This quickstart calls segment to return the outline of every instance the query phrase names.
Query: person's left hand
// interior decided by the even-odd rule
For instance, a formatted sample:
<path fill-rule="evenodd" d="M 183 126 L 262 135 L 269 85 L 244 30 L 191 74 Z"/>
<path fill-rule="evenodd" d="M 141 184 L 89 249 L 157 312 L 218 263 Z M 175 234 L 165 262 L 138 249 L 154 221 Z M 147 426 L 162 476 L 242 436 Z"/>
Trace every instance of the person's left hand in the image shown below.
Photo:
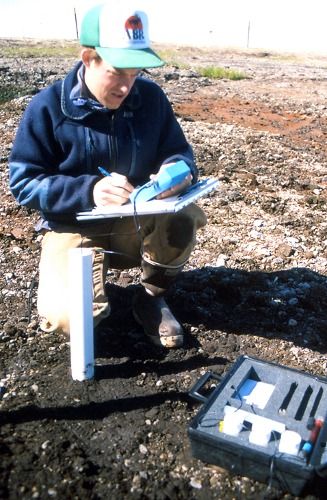
<path fill-rule="evenodd" d="M 177 195 L 183 191 L 189 186 L 191 185 L 193 177 L 191 173 L 187 175 L 183 181 L 169 189 L 163 192 L 156 196 L 156 199 L 162 199 Z M 150 177 L 151 180 L 155 180 L 160 173 L 167 167 L 174 164 L 175 163 L 170 163 L 161 166 L 159 172 L 156 174 L 152 174 Z"/>

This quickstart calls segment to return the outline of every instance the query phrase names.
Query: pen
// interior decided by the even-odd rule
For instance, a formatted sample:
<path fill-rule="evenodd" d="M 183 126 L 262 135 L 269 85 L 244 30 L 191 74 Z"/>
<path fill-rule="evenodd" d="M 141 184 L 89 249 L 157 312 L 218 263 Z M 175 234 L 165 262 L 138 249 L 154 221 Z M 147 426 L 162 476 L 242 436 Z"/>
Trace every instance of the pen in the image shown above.
<path fill-rule="evenodd" d="M 110 177 L 111 175 L 112 174 L 103 168 L 104 167 L 99 166 L 98 169 L 101 174 L 105 176 L 109 176 Z"/>

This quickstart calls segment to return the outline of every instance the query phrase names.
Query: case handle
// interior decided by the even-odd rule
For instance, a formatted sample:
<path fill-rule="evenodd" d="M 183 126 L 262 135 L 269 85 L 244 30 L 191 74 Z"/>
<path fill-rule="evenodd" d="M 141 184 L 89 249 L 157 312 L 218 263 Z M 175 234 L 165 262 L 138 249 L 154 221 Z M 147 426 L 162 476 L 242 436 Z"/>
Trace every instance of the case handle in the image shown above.
<path fill-rule="evenodd" d="M 218 375 L 210 371 L 208 371 L 196 382 L 189 392 L 189 395 L 196 400 L 202 403 L 206 403 L 208 399 L 209 398 L 203 395 L 199 392 L 205 385 L 210 379 L 214 379 L 218 381 L 221 381 L 221 377 Z"/>

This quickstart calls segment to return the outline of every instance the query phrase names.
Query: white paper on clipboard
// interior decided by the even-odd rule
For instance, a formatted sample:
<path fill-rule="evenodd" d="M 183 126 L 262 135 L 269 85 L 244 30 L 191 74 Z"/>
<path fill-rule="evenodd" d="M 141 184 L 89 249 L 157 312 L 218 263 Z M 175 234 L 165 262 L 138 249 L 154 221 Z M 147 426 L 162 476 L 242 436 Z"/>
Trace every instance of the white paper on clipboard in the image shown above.
<path fill-rule="evenodd" d="M 97 207 L 89 211 L 80 212 L 75 215 L 78 221 L 96 220 L 106 218 L 132 216 L 134 215 L 134 208 L 136 208 L 137 215 L 168 213 L 176 212 L 195 201 L 199 198 L 204 196 L 218 187 L 218 180 L 214 179 L 206 179 L 200 181 L 188 189 L 184 194 L 167 198 L 163 200 L 152 200 L 135 204 L 131 203 L 119 206 L 103 207 Z"/>

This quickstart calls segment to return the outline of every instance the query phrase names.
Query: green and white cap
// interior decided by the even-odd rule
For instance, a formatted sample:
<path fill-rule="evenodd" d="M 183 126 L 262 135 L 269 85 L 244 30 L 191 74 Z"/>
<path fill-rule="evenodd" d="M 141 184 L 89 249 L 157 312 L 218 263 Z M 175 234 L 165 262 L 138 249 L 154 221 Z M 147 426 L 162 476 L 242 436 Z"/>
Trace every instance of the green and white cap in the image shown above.
<path fill-rule="evenodd" d="M 130 2 L 122 1 L 114 3 L 109 3 L 95 6 L 86 13 L 81 24 L 80 43 L 85 46 L 94 47 L 102 59 L 114 67 L 121 68 L 150 68 L 162 66 L 164 63 L 160 58 L 150 47 L 150 43 L 148 25 L 148 18 L 145 12 L 136 9 L 132 7 Z"/>

